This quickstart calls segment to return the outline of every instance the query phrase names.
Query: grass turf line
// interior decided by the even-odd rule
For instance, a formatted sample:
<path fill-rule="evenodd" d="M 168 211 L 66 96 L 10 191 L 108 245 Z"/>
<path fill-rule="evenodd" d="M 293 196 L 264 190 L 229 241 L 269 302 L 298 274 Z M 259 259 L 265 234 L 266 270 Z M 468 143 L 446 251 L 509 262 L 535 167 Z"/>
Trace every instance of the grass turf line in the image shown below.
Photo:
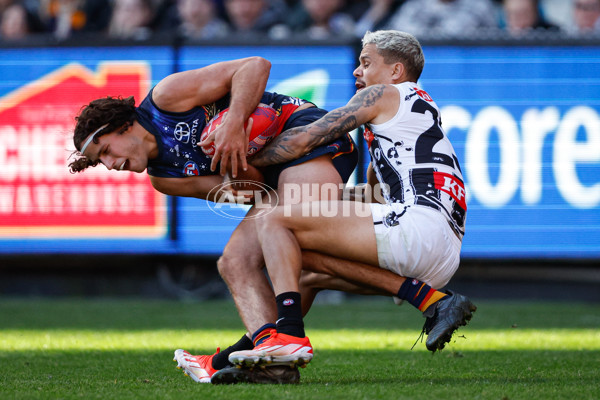
<path fill-rule="evenodd" d="M 477 302 L 479 308 L 471 323 L 461 329 L 444 351 L 431 356 L 421 342 L 410 352 L 424 319 L 411 306 L 396 307 L 389 301 L 359 301 L 336 305 L 316 305 L 306 320 L 307 331 L 315 348 L 315 359 L 302 373 L 301 384 L 296 386 L 239 385 L 226 387 L 196 384 L 177 370 L 171 360 L 173 350 L 182 347 L 198 353 L 208 353 L 237 340 L 244 331 L 231 302 L 183 303 L 166 301 L 44 300 L 4 300 L 0 301 L 0 399 L 184 399 L 188 398 L 285 399 L 429 399 L 438 397 L 458 399 L 521 399 L 600 398 L 597 372 L 600 366 L 600 306 L 593 304 L 575 304 L 518 302 L 510 303 Z"/>

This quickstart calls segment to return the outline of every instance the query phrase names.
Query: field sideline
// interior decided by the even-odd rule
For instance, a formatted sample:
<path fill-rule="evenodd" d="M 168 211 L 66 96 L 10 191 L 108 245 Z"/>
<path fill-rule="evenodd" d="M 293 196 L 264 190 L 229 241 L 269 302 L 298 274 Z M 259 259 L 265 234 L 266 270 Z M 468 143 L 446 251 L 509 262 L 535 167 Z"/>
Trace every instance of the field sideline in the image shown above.
<path fill-rule="evenodd" d="M 411 350 L 424 320 L 411 306 L 397 307 L 388 299 L 352 301 L 337 305 L 316 304 L 306 320 L 306 328 L 315 349 L 315 359 L 302 373 L 300 385 L 276 386 L 252 385 L 218 386 L 197 384 L 177 370 L 172 359 L 173 350 L 182 347 L 198 353 L 212 353 L 217 346 L 226 346 L 239 339 L 244 330 L 230 301 L 187 303 L 170 301 L 53 299 L 26 300 L 0 299 L 0 399 L 7 399 L 287 399 L 528 399 L 600 399 L 600 305 L 581 303 L 487 302 L 475 300 L 479 308 L 470 325 L 461 329 L 444 351 L 432 356 L 420 342 Z"/>

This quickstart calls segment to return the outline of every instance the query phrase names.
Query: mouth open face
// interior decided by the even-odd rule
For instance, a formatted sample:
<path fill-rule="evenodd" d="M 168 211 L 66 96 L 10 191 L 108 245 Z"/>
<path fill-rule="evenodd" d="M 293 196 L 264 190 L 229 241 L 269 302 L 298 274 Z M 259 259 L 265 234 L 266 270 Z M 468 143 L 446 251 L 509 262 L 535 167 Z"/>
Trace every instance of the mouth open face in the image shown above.
<path fill-rule="evenodd" d="M 357 92 L 365 88 L 367 86 L 362 82 L 357 80 L 355 83 L 355 86 L 357 90 L 356 90 Z"/>
<path fill-rule="evenodd" d="M 118 168 L 119 171 L 122 171 L 127 169 L 128 160 L 125 160 Z"/>

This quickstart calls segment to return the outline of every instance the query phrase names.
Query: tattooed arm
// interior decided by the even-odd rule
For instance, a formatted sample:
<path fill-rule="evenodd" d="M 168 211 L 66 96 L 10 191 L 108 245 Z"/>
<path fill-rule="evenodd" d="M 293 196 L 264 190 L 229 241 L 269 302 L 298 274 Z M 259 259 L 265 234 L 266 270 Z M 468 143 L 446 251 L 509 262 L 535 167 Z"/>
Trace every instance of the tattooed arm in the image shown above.
<path fill-rule="evenodd" d="M 367 122 L 384 122 L 384 118 L 391 112 L 387 109 L 394 109 L 388 119 L 397 112 L 399 101 L 399 91 L 390 85 L 372 85 L 360 91 L 344 106 L 328 113 L 320 119 L 308 125 L 294 128 L 284 131 L 267 146 L 250 159 L 249 163 L 256 167 L 260 167 L 287 162 L 296 159 L 322 144 L 327 144 Z"/>

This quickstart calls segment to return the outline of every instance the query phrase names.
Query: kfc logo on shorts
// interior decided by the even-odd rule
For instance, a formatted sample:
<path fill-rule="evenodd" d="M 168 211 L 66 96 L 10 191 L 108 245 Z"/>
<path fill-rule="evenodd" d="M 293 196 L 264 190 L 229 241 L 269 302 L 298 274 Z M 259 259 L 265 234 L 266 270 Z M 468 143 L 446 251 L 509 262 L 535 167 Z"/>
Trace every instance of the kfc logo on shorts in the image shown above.
<path fill-rule="evenodd" d="M 415 286 L 419 284 L 420 283 L 417 279 L 413 279 L 411 282 L 412 285 Z"/>
<path fill-rule="evenodd" d="M 176 126 L 174 130 L 174 136 L 177 141 L 184 143 L 188 143 L 190 139 L 190 131 L 191 133 L 190 127 L 187 123 L 183 122 L 179 122 Z"/>
<path fill-rule="evenodd" d="M 292 299 L 286 299 L 283 301 L 283 305 L 286 306 L 290 306 L 294 304 L 294 300 Z"/>
<path fill-rule="evenodd" d="M 196 163 L 192 161 L 188 161 L 185 165 L 183 169 L 183 173 L 188 176 L 199 176 L 199 171 L 198 167 Z"/>

